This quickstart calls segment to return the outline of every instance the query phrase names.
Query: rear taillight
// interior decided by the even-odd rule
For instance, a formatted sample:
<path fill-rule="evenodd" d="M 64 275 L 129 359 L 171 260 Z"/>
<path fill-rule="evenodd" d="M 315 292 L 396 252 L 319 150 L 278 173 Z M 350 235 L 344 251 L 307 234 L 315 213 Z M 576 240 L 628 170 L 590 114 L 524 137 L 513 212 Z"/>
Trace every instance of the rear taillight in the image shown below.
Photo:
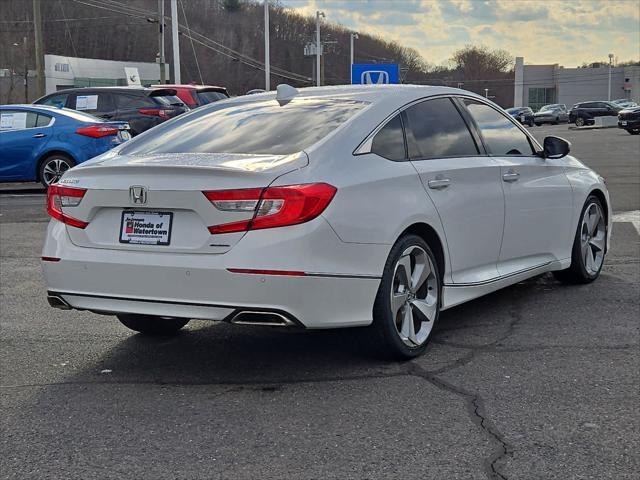
<path fill-rule="evenodd" d="M 218 210 L 228 212 L 254 212 L 253 218 L 246 220 L 217 225 L 208 227 L 210 233 L 215 234 L 229 233 L 294 225 L 310 221 L 322 213 L 332 200 L 337 190 L 331 185 L 324 183 L 295 185 L 278 187 L 242 189 L 236 190 L 205 191 L 204 194 Z"/>
<path fill-rule="evenodd" d="M 116 127 L 94 125 L 96 126 L 90 126 L 77 129 L 75 133 L 85 136 L 96 138 L 101 138 L 101 137 L 117 135 L 120 130 Z"/>
<path fill-rule="evenodd" d="M 66 224 L 77 228 L 84 229 L 89 223 L 82 221 L 63 213 L 62 207 L 74 207 L 79 205 L 86 192 L 86 189 L 62 186 L 57 184 L 49 185 L 47 193 L 47 213 L 52 217 Z"/>
<path fill-rule="evenodd" d="M 144 115 L 157 116 L 161 118 L 165 118 L 165 119 L 169 118 L 170 110 L 166 110 L 157 108 L 143 108 L 138 110 L 139 113 Z"/>

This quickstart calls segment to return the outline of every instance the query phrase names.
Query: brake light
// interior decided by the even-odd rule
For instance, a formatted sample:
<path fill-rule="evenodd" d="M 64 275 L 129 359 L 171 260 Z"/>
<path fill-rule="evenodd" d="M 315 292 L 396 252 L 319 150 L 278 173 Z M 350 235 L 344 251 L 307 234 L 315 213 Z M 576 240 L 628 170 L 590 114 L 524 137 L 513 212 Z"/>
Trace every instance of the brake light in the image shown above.
<path fill-rule="evenodd" d="M 138 110 L 139 113 L 145 115 L 156 116 L 167 119 L 169 116 L 170 111 L 168 110 L 161 109 L 155 108 L 143 108 Z"/>
<path fill-rule="evenodd" d="M 70 216 L 63 212 L 62 207 L 74 207 L 79 205 L 86 192 L 86 189 L 62 186 L 58 184 L 54 184 L 49 186 L 47 193 L 47 213 L 52 217 L 68 225 L 82 229 L 86 228 L 88 223 Z"/>
<path fill-rule="evenodd" d="M 220 211 L 246 212 L 254 212 L 252 219 L 211 226 L 207 229 L 213 234 L 219 234 L 271 228 L 300 224 L 314 219 L 324 211 L 334 197 L 337 189 L 331 185 L 323 183 L 276 187 L 213 191 L 207 191 L 203 192 L 207 199 Z"/>
<path fill-rule="evenodd" d="M 86 136 L 94 138 L 99 138 L 107 136 L 117 135 L 119 131 L 118 127 L 106 126 L 95 125 L 77 129 L 75 133 Z"/>

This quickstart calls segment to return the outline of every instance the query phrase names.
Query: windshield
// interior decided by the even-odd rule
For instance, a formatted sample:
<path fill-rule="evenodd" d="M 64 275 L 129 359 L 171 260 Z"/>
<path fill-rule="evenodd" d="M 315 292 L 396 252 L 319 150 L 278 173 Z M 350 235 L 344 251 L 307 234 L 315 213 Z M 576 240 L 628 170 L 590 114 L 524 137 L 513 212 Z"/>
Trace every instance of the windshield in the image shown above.
<path fill-rule="evenodd" d="M 221 92 L 213 91 L 206 91 L 202 92 L 198 92 L 197 94 L 202 104 L 212 103 L 216 101 L 228 98 L 227 95 Z"/>
<path fill-rule="evenodd" d="M 123 154 L 142 155 L 164 153 L 224 153 L 285 155 L 301 151 L 322 139 L 367 105 L 365 102 L 345 100 L 296 99 L 281 105 L 275 100 L 230 104 L 213 105 L 198 109 L 187 115 L 157 127 L 144 136 L 128 143 L 119 153 Z"/>
<path fill-rule="evenodd" d="M 185 104 L 185 103 L 176 96 L 156 96 L 154 95 L 149 97 L 161 104 L 166 105 L 176 105 L 180 106 Z"/>
<path fill-rule="evenodd" d="M 519 108 L 510 108 L 505 111 L 508 112 L 510 114 L 518 113 L 521 109 Z"/>

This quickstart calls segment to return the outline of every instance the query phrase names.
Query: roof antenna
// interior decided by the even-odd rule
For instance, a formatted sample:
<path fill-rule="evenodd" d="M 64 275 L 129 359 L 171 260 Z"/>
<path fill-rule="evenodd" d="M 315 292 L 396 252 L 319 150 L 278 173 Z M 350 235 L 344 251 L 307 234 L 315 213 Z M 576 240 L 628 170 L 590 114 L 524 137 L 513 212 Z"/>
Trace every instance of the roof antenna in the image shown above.
<path fill-rule="evenodd" d="M 287 103 L 293 99 L 293 98 L 299 94 L 297 89 L 287 84 L 278 84 L 277 89 L 276 100 L 282 105 Z"/>

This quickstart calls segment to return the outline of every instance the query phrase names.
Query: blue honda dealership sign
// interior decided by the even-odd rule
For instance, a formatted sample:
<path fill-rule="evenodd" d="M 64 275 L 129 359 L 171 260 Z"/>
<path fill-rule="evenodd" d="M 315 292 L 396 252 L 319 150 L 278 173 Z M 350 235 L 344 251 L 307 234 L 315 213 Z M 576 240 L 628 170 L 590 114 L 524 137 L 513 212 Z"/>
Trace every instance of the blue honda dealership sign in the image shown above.
<path fill-rule="evenodd" d="M 352 64 L 352 73 L 351 84 L 399 84 L 399 68 L 398 64 Z"/>

